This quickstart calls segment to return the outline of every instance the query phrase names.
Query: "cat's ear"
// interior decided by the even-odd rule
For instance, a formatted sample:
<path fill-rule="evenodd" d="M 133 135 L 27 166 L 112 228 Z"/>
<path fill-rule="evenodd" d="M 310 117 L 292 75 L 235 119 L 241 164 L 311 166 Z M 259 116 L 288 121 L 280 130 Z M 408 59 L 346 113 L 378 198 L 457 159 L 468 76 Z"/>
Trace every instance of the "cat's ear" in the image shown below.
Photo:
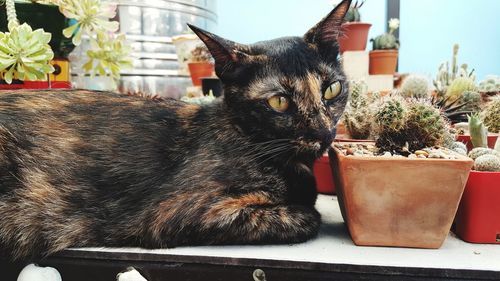
<path fill-rule="evenodd" d="M 327 54 L 329 52 L 330 54 L 334 52 L 335 58 L 338 52 L 338 47 L 337 40 L 341 33 L 341 25 L 348 10 L 351 4 L 351 0 L 344 0 L 336 6 L 329 14 L 312 28 L 304 35 L 304 39 L 306 42 L 317 46 L 321 53 Z"/>
<path fill-rule="evenodd" d="M 246 46 L 223 38 L 188 23 L 189 28 L 204 42 L 215 60 L 215 68 L 217 76 L 221 79 L 232 78 L 227 76 L 233 76 L 235 70 L 248 55 L 244 52 Z"/>

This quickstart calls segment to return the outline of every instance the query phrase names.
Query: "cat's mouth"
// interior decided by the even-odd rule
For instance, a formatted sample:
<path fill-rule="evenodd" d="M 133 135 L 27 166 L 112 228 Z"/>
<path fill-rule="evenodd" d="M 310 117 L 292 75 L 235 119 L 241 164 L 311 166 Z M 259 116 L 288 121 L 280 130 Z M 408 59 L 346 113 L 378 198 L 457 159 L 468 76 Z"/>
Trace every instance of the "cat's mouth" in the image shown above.
<path fill-rule="evenodd" d="M 321 156 L 326 150 L 329 146 L 329 145 L 331 145 L 321 141 L 309 141 L 301 139 L 294 141 L 294 143 L 297 147 L 297 153 L 300 154 L 304 153 L 305 154 L 312 154 L 317 158 Z"/>

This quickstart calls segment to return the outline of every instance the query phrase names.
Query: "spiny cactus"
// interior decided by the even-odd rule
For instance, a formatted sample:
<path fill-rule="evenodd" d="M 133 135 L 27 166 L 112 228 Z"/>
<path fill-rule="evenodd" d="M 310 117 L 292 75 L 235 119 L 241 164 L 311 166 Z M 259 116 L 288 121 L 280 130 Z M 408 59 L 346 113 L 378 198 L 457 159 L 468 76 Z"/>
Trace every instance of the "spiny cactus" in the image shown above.
<path fill-rule="evenodd" d="M 369 137 L 371 124 L 370 100 L 367 95 L 367 86 L 365 82 L 361 81 L 350 81 L 349 100 L 344 112 L 343 121 L 350 136 L 354 139 L 366 139 Z"/>
<path fill-rule="evenodd" d="M 489 132 L 496 133 L 500 132 L 500 98 L 496 98 L 487 105 L 482 114 L 482 119 Z"/>
<path fill-rule="evenodd" d="M 461 110 L 463 111 L 474 112 L 478 112 L 481 110 L 482 100 L 481 95 L 479 92 L 473 91 L 466 91 L 460 96 L 460 101 L 465 104 L 462 108 Z"/>
<path fill-rule="evenodd" d="M 496 93 L 500 92 L 500 76 L 491 75 L 486 78 L 486 79 L 481 81 L 478 86 L 478 91 L 484 93 Z"/>
<path fill-rule="evenodd" d="M 405 79 L 401 87 L 401 92 L 405 97 L 414 98 L 428 98 L 429 96 L 429 84 L 428 80 L 424 77 L 419 76 L 415 75 L 411 75 Z"/>
<path fill-rule="evenodd" d="M 446 138 L 446 134 L 449 127 L 447 122 L 439 110 L 424 100 L 405 100 L 399 97 L 387 97 L 376 110 L 375 115 L 375 123 L 372 135 L 376 136 L 376 144 L 380 150 L 401 153 L 405 153 L 429 147 L 443 145 Z"/>
<path fill-rule="evenodd" d="M 345 21 L 348 22 L 360 22 L 361 20 L 361 16 L 359 10 L 363 5 L 365 1 L 363 1 L 360 3 L 359 4 L 357 0 L 353 5 L 350 6 L 344 18 Z"/>
<path fill-rule="evenodd" d="M 468 77 L 459 77 L 455 79 L 454 79 L 452 83 L 447 88 L 445 96 L 450 98 L 457 99 L 461 97 L 464 92 L 470 91 L 474 91 L 476 90 L 476 86 L 475 81 Z"/>
<path fill-rule="evenodd" d="M 467 115 L 469 115 L 473 112 L 463 109 L 467 104 L 466 102 L 461 99 L 451 99 L 448 97 L 444 97 L 437 95 L 433 95 L 431 99 L 431 103 L 437 108 L 441 110 L 441 111 L 449 121 L 453 124 L 467 121 Z"/>
<path fill-rule="evenodd" d="M 484 124 L 481 120 L 478 114 L 473 114 L 469 116 L 468 117 L 469 121 L 468 119 L 469 128 L 471 139 L 473 146 L 478 148 L 480 147 L 487 148 L 487 136 L 488 132 L 487 129 Z"/>
<path fill-rule="evenodd" d="M 434 85 L 436 89 L 437 95 L 441 97 L 445 95 L 447 91 L 448 86 L 458 77 L 467 77 L 474 81 L 475 81 L 474 69 L 469 72 L 467 64 L 462 64 L 459 69 L 457 62 L 457 59 L 459 47 L 456 43 L 453 47 L 453 51 L 451 67 L 451 73 L 449 62 L 445 62 L 440 65 L 436 77 L 433 81 L 433 85 Z"/>
<path fill-rule="evenodd" d="M 387 33 L 382 34 L 370 40 L 373 44 L 372 49 L 375 50 L 384 50 L 399 49 L 400 44 L 399 41 L 394 35 L 395 30 L 397 30 L 399 26 L 399 20 L 397 19 L 390 19 L 389 24 L 389 32 Z"/>

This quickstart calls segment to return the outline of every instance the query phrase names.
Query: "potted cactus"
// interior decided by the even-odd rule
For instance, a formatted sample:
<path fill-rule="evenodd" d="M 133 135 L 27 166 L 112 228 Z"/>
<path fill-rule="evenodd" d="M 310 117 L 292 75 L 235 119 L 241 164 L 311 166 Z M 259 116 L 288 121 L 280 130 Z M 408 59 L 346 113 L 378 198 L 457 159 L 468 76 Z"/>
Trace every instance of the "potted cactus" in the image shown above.
<path fill-rule="evenodd" d="M 344 19 L 344 23 L 340 26 L 343 32 L 343 35 L 339 37 L 338 41 L 340 49 L 340 53 L 347 51 L 364 51 L 366 47 L 369 29 L 370 29 L 371 25 L 370 23 L 365 23 L 361 22 L 361 15 L 359 9 L 364 5 L 364 1 L 360 2 L 356 1 L 348 10 Z"/>
<path fill-rule="evenodd" d="M 201 78 L 206 77 L 210 77 L 214 75 L 214 65 L 212 61 L 212 57 L 209 51 L 204 44 L 200 44 L 194 48 L 191 52 L 191 56 L 188 65 L 189 71 L 191 76 L 192 82 L 194 86 L 201 86 Z"/>
<path fill-rule="evenodd" d="M 374 101 L 374 97 L 368 96 L 367 86 L 364 81 L 350 81 L 349 90 L 349 98 L 341 120 L 345 127 L 346 131 L 347 140 L 366 140 L 370 137 L 371 123 L 369 116 L 372 114 L 370 104 Z M 341 136 L 336 138 L 339 140 Z"/>
<path fill-rule="evenodd" d="M 471 132 L 471 139 L 475 146 L 468 154 L 474 161 L 473 171 L 471 172 L 464 191 L 455 221 L 455 231 L 459 237 L 468 242 L 477 243 L 493 243 L 500 244 L 500 221 L 498 217 L 500 210 L 500 138 L 497 139 L 493 149 L 486 147 L 486 128 L 477 115 L 470 116 L 469 124 Z"/>
<path fill-rule="evenodd" d="M 486 78 L 486 79 L 481 81 L 478 86 L 478 92 L 480 92 L 484 101 L 488 101 L 493 97 L 499 95 L 500 95 L 500 76 L 491 75 Z"/>
<path fill-rule="evenodd" d="M 399 40 L 395 37 L 394 33 L 399 27 L 399 20 L 393 18 L 389 20 L 389 32 L 380 35 L 370 40 L 373 44 L 372 49 L 369 54 L 370 61 L 369 64 L 369 74 L 373 75 L 382 74 L 389 74 L 393 75 L 395 73 L 397 64 L 399 44 Z"/>
<path fill-rule="evenodd" d="M 429 248 L 439 248 L 447 236 L 457 209 L 469 172 L 473 164 L 472 160 L 445 147 L 450 141 L 447 122 L 441 112 L 425 100 L 408 99 L 396 95 L 385 97 L 375 107 L 371 134 L 375 137 L 375 143 L 334 143 L 333 148 L 329 153 L 341 211 L 355 245 L 378 246 L 391 246 Z"/>
<path fill-rule="evenodd" d="M 484 123 L 487 132 L 485 135 L 484 142 L 478 143 L 483 140 L 483 138 L 478 137 L 483 135 L 477 135 L 475 139 L 476 143 L 474 143 L 474 138 L 471 137 L 475 132 L 473 131 L 475 127 L 471 125 L 471 121 L 469 121 L 468 126 L 465 130 L 458 135 L 458 140 L 463 142 L 467 144 L 468 151 L 475 147 L 482 146 L 486 147 L 493 148 L 498 138 L 500 131 L 500 98 L 496 98 L 487 104 L 481 113 L 471 120 L 476 120 L 481 119 L 481 123 Z"/>

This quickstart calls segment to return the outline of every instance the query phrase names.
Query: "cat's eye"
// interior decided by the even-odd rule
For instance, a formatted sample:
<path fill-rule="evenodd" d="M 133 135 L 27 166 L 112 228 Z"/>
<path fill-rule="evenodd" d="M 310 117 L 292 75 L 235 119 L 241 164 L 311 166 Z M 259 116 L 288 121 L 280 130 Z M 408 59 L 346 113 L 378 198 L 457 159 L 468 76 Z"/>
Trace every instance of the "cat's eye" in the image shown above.
<path fill-rule="evenodd" d="M 339 81 L 337 81 L 333 83 L 325 90 L 323 97 L 326 100 L 331 100 L 333 99 L 341 93 L 342 87 Z"/>
<path fill-rule="evenodd" d="M 267 101 L 270 107 L 275 110 L 279 112 L 284 112 L 289 108 L 290 102 L 288 97 L 277 95 L 268 99 Z"/>

